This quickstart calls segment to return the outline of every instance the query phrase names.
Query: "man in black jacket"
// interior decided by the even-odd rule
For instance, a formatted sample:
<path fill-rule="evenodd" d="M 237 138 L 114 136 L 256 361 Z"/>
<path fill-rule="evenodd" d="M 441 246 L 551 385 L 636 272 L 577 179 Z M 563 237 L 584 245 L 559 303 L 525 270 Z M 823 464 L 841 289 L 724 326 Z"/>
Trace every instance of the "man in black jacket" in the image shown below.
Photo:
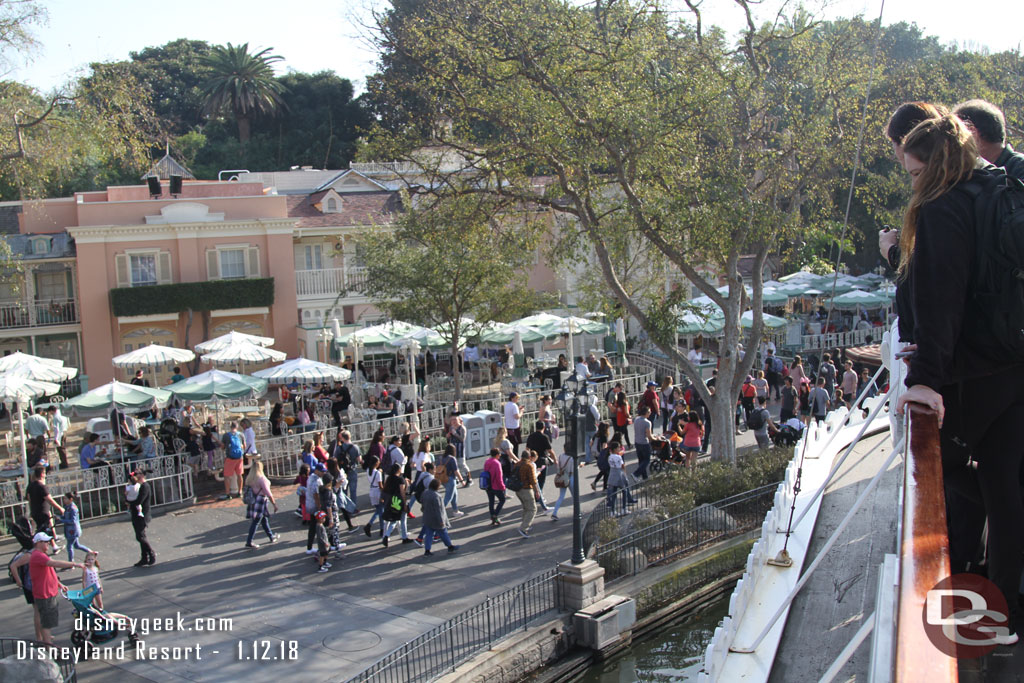
<path fill-rule="evenodd" d="M 134 501 L 129 503 L 129 510 L 136 539 L 140 546 L 141 560 L 133 566 L 140 567 L 147 567 L 155 564 L 156 556 L 146 537 L 146 530 L 151 517 L 152 491 L 146 480 L 148 470 L 139 470 L 134 473 L 137 481 L 140 485 L 137 497 Z"/>

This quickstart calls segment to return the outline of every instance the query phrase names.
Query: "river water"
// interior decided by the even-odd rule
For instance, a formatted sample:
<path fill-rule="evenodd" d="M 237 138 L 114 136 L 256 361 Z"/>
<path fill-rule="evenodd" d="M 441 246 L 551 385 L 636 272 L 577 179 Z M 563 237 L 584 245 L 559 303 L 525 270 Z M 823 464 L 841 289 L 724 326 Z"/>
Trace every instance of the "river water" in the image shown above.
<path fill-rule="evenodd" d="M 579 683 L 658 683 L 696 681 L 702 662 L 704 651 L 719 623 L 728 611 L 729 594 L 722 599 L 688 620 L 666 627 L 662 633 L 653 635 L 641 642 L 635 642 L 625 654 L 613 661 L 593 666 L 585 676 L 579 679 Z"/>

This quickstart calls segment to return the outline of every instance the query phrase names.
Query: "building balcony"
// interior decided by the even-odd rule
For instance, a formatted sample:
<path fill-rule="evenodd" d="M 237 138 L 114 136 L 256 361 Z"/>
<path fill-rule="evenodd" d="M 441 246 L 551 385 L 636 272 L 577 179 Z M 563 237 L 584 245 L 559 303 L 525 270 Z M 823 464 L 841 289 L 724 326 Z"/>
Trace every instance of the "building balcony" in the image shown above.
<path fill-rule="evenodd" d="M 35 327 L 76 324 L 80 322 L 79 315 L 79 307 L 76 299 L 52 299 L 44 301 L 27 302 L 23 301 L 12 301 L 0 302 L 0 330 Z"/>
<path fill-rule="evenodd" d="M 362 296 L 365 290 L 366 278 L 366 268 L 350 267 L 348 268 L 333 268 L 313 270 L 296 270 L 297 297 L 301 300 L 307 300 L 337 297 L 340 293 L 345 292 L 352 296 Z"/>

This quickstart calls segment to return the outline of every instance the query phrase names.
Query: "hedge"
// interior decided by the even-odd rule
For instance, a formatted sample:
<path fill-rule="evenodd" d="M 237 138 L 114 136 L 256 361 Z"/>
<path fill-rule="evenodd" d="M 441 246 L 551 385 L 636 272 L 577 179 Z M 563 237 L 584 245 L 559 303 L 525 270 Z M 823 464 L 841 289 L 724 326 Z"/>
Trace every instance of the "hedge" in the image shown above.
<path fill-rule="evenodd" d="M 115 316 L 135 316 L 182 312 L 187 310 L 202 311 L 271 306 L 274 300 L 274 278 L 205 281 L 136 287 L 115 288 L 110 291 L 111 308 Z"/>

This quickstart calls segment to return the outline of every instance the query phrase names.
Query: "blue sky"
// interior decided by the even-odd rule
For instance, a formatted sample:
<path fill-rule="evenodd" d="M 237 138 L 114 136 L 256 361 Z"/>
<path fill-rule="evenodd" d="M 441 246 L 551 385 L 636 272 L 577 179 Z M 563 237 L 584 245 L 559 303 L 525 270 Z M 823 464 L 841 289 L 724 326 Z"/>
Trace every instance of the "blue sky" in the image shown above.
<path fill-rule="evenodd" d="M 82 71 L 89 62 L 126 59 L 131 51 L 185 37 L 217 43 L 248 43 L 257 49 L 271 47 L 286 59 L 280 70 L 292 69 L 309 72 L 328 69 L 353 80 L 360 91 L 366 76 L 374 71 L 375 55 L 360 36 L 359 22 L 369 16 L 370 8 L 384 6 L 382 0 L 247 0 L 241 3 L 216 0 L 127 1 L 123 0 L 40 0 L 49 11 L 49 24 L 35 31 L 41 46 L 28 62 L 17 57 L 1 76 L 24 81 L 45 90 L 58 86 Z M 954 42 L 973 49 L 985 45 L 994 51 L 1017 48 L 1021 42 L 1021 28 L 1024 24 L 1024 4 L 1018 0 L 974 0 L 969 3 L 947 0 L 886 0 L 883 22 L 913 21 L 945 43 Z M 882 2 L 861 0 L 805 1 L 809 8 L 826 16 L 848 16 L 859 13 L 876 18 Z M 733 0 L 704 0 L 705 22 L 735 27 L 739 18 Z"/>

